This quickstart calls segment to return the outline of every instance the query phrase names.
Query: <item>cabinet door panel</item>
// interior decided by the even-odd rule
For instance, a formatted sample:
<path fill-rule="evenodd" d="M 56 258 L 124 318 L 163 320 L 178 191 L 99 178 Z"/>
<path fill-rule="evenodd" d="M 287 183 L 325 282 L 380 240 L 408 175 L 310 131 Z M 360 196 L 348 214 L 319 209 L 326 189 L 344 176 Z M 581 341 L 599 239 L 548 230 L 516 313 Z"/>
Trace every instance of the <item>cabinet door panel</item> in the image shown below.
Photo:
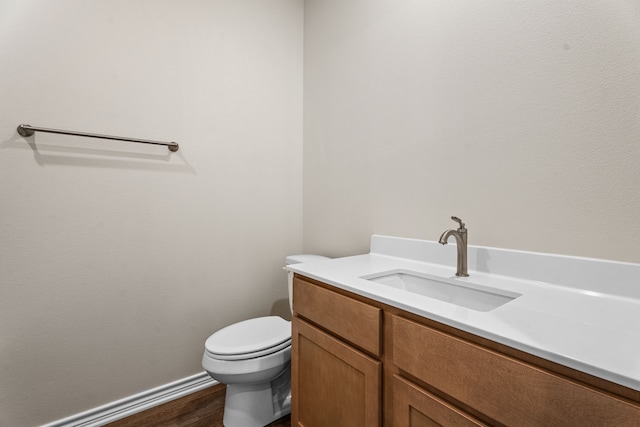
<path fill-rule="evenodd" d="M 477 427 L 486 425 L 466 414 L 459 409 L 442 400 L 421 388 L 396 375 L 393 380 L 393 403 L 394 427 Z"/>
<path fill-rule="evenodd" d="M 303 427 L 337 427 L 341 426 L 358 427 L 375 427 L 381 424 L 381 363 L 325 333 L 294 316 L 293 322 L 292 349 L 292 425 Z"/>

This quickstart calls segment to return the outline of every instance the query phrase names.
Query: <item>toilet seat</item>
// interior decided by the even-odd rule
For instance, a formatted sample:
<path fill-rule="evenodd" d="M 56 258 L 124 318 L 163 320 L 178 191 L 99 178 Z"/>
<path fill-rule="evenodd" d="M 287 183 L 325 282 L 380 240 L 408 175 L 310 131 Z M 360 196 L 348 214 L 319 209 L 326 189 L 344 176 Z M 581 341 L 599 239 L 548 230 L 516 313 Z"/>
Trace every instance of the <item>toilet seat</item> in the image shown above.
<path fill-rule="evenodd" d="M 285 349 L 291 345 L 291 323 L 278 316 L 268 316 L 242 321 L 228 326 L 211 335 L 205 342 L 205 352 L 209 357 L 220 360 L 240 360 L 264 356 Z"/>

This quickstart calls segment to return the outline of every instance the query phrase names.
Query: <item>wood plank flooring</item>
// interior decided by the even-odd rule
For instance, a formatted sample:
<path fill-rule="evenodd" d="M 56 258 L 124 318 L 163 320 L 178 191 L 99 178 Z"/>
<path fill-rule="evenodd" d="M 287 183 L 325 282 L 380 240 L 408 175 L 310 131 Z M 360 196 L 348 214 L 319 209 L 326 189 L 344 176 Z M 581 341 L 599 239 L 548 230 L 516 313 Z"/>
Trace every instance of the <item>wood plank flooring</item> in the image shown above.
<path fill-rule="evenodd" d="M 105 427 L 144 427 L 148 426 L 157 427 L 223 427 L 223 414 L 226 386 L 222 384 L 216 385 L 128 417 L 109 424 Z M 272 423 L 269 427 L 290 427 L 290 415 Z"/>

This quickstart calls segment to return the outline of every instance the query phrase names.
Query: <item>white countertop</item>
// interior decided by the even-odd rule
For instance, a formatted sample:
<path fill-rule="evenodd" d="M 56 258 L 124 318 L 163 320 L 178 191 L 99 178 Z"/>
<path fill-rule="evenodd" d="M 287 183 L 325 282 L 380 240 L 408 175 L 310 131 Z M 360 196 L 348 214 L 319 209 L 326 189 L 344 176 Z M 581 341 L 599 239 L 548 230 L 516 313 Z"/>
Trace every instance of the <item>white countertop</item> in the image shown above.
<path fill-rule="evenodd" d="M 640 265 L 628 263 L 473 246 L 469 246 L 469 278 L 455 278 L 456 253 L 454 244 L 443 246 L 431 241 L 380 236 L 372 236 L 371 250 L 369 254 L 287 266 L 289 270 L 372 299 L 492 340 L 555 362 L 640 391 Z M 397 269 L 408 270 L 486 286 L 523 295 L 490 311 L 481 312 L 380 284 L 360 277 Z"/>

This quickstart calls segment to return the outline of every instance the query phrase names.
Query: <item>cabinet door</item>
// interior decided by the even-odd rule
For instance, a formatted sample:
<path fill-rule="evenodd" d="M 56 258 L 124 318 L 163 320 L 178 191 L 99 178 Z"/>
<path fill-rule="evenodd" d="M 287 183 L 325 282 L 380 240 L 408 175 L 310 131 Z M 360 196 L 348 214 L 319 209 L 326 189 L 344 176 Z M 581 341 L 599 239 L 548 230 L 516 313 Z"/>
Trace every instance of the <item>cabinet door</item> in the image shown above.
<path fill-rule="evenodd" d="M 375 427 L 381 425 L 381 363 L 337 339 L 294 316 L 292 331 L 292 426 L 307 427 Z"/>
<path fill-rule="evenodd" d="M 471 427 L 486 426 L 486 424 L 480 422 L 453 406 L 415 385 L 396 375 L 393 380 L 393 427 Z"/>

